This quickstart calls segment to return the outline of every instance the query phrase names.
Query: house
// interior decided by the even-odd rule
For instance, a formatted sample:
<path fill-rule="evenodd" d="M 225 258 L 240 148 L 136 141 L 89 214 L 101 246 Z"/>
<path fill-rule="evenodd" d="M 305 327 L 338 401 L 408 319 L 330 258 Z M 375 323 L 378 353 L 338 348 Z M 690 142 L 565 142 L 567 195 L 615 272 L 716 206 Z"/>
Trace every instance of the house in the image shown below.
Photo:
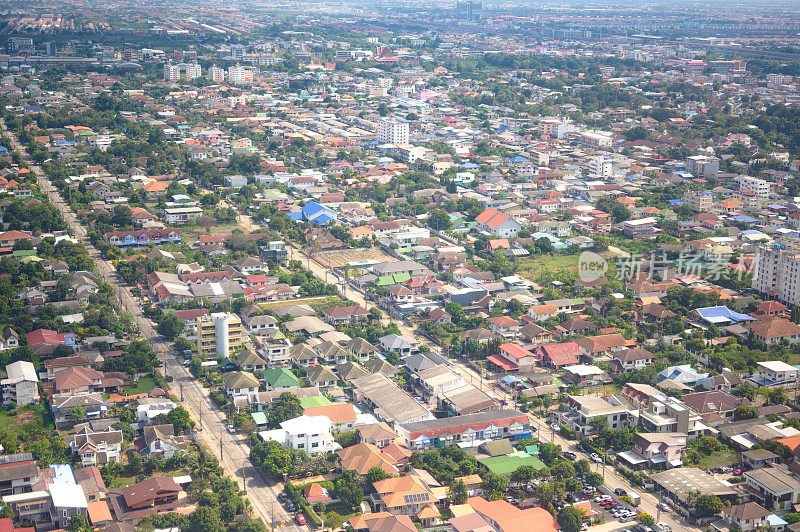
<path fill-rule="evenodd" d="M 395 442 L 400 436 L 384 422 L 379 422 L 363 425 L 359 425 L 359 430 L 361 442 L 371 444 L 375 446 L 380 450 Z"/>
<path fill-rule="evenodd" d="M 234 371 L 223 374 L 223 380 L 226 394 L 232 399 L 239 397 L 246 397 L 259 391 L 259 381 L 252 373 L 241 371 Z"/>
<path fill-rule="evenodd" d="M 155 507 L 174 501 L 178 500 L 179 495 L 182 490 L 172 477 L 153 477 L 123 488 L 119 488 L 118 492 L 122 497 L 128 509 L 132 510 L 136 510 Z"/>
<path fill-rule="evenodd" d="M 170 424 L 152 425 L 148 425 L 143 428 L 143 435 L 142 448 L 148 455 L 168 459 L 176 453 L 186 452 L 190 442 L 190 437 L 181 435 L 174 435 L 174 425 Z"/>
<path fill-rule="evenodd" d="M 770 528 L 767 517 L 773 513 L 755 502 L 748 502 L 740 504 L 734 505 L 722 508 L 722 518 L 732 529 L 735 528 L 744 532 L 749 532 L 758 529 L 766 529 Z"/>
<path fill-rule="evenodd" d="M 642 348 L 637 347 L 616 352 L 610 362 L 611 368 L 617 371 L 625 372 L 643 369 L 652 365 L 655 358 L 654 354 Z"/>
<path fill-rule="evenodd" d="M 746 326 L 754 335 L 755 339 L 764 343 L 769 348 L 773 347 L 785 341 L 790 345 L 800 342 L 800 326 L 784 318 L 773 317 L 765 320 L 760 320 Z"/>
<path fill-rule="evenodd" d="M 323 319 L 326 323 L 333 325 L 350 325 L 368 319 L 369 315 L 369 311 L 359 305 L 339 306 L 334 305 L 322 309 Z"/>
<path fill-rule="evenodd" d="M 73 434 L 70 444 L 71 450 L 79 456 L 82 464 L 85 466 L 101 466 L 113 462 L 121 462 L 120 458 L 123 440 L 123 435 L 121 431 L 110 429 L 100 432 L 94 432 L 89 427 L 85 427 Z"/>
<path fill-rule="evenodd" d="M 682 401 L 705 419 L 705 422 L 713 426 L 728 421 L 733 421 L 735 409 L 742 403 L 741 399 L 723 391 L 706 391 L 682 395 Z"/>
<path fill-rule="evenodd" d="M 331 432 L 333 424 L 329 418 L 324 416 L 309 416 L 303 415 L 280 423 L 280 429 L 260 432 L 259 437 L 264 441 L 276 441 L 281 444 L 295 449 L 302 450 L 311 455 L 336 451 L 340 447 L 334 440 Z"/>
<path fill-rule="evenodd" d="M 348 447 L 337 452 L 342 469 L 354 471 L 361 475 L 367 474 L 371 468 L 377 467 L 390 475 L 396 475 L 399 471 L 393 458 L 385 453 L 381 452 L 381 449 L 372 444 L 362 442 L 355 445 Z"/>
<path fill-rule="evenodd" d="M 5 455 L 0 456 L 0 462 L 2 473 L 0 476 L 0 495 L 4 496 L 28 492 L 32 491 L 33 484 L 36 480 L 39 473 L 39 469 L 31 453 L 27 452 Z"/>
<path fill-rule="evenodd" d="M 715 495 L 721 498 L 723 502 L 733 500 L 741 495 L 731 485 L 700 469 L 688 467 L 682 467 L 670 469 L 653 474 L 649 477 L 655 485 L 656 493 L 660 493 L 662 500 L 671 502 L 677 513 L 686 516 L 693 515 L 694 509 L 691 500 L 694 493 L 699 492 L 703 494 Z"/>
<path fill-rule="evenodd" d="M 335 387 L 338 381 L 338 377 L 329 367 L 322 365 L 315 365 L 306 369 L 306 378 L 311 386 L 314 386 L 321 389 L 325 389 Z"/>
<path fill-rule="evenodd" d="M 623 404 L 611 395 L 608 400 L 598 395 L 574 396 L 569 395 L 567 402 L 567 411 L 560 413 L 560 422 L 575 431 L 587 436 L 593 434 L 595 430 L 593 423 L 595 419 L 603 419 L 610 430 L 629 426 L 634 419 L 627 405 Z"/>
<path fill-rule="evenodd" d="M 540 305 L 534 305 L 529 308 L 528 315 L 532 319 L 537 322 L 541 322 L 553 317 L 558 314 L 558 309 L 556 305 L 548 304 L 544 304 Z"/>
<path fill-rule="evenodd" d="M 0 351 L 12 349 L 19 347 L 19 335 L 12 329 L 8 326 L 3 333 L 2 338 L 0 338 Z"/>
<path fill-rule="evenodd" d="M 544 532 L 558 532 L 561 528 L 553 516 L 545 508 L 536 507 L 525 509 L 521 509 L 504 500 L 488 501 L 482 497 L 470 497 L 466 503 L 495 530 L 502 532 L 527 532 L 531 531 Z M 480 527 L 473 530 L 480 531 L 488 530 Z"/>
<path fill-rule="evenodd" d="M 530 437 L 531 433 L 530 422 L 526 415 L 515 410 L 495 410 L 486 412 L 399 424 L 396 431 L 405 446 L 413 450 L 423 450 L 428 448 L 455 445 L 462 443 L 473 443 L 477 441 L 507 438 L 518 439 Z"/>
<path fill-rule="evenodd" d="M 769 467 L 780 462 L 781 458 L 777 455 L 765 449 L 753 449 L 742 453 L 742 463 L 751 469 L 757 469 L 765 467 Z"/>
<path fill-rule="evenodd" d="M 398 424 L 433 419 L 433 414 L 386 376 L 382 373 L 372 373 L 351 381 L 352 388 L 350 392 L 354 401 L 372 409 L 377 418 L 391 426 Z"/>
<path fill-rule="evenodd" d="M 417 372 L 414 376 L 422 397 L 429 401 L 433 399 L 441 397 L 447 392 L 454 389 L 462 387 L 466 384 L 466 381 L 447 367 L 443 365 L 439 365 Z"/>
<path fill-rule="evenodd" d="M 516 320 L 508 316 L 499 316 L 495 317 L 492 317 L 487 320 L 490 324 L 490 331 L 506 339 L 512 339 L 517 337 L 519 332 L 519 322 Z"/>
<path fill-rule="evenodd" d="M 373 483 L 374 493 L 370 499 L 376 511 L 387 511 L 394 515 L 411 515 L 415 516 L 427 506 L 437 504 L 438 500 L 424 483 L 415 476 L 406 475 L 399 477 L 393 477 Z"/>
<path fill-rule="evenodd" d="M 779 464 L 774 466 L 751 470 L 744 472 L 745 485 L 748 489 L 749 494 L 764 507 L 778 512 L 791 509 L 796 504 L 800 503 L 800 480 L 790 473 L 787 467 Z"/>
<path fill-rule="evenodd" d="M 303 495 L 307 502 L 312 505 L 319 503 L 325 503 L 330 502 L 333 500 L 325 488 L 316 483 L 306 485 L 303 489 Z"/>
<path fill-rule="evenodd" d="M 310 417 L 320 416 L 324 416 L 331 420 L 333 432 L 337 432 L 354 429 L 357 419 L 356 411 L 351 403 L 336 403 L 331 405 L 312 407 L 304 409 L 304 414 Z"/>
<path fill-rule="evenodd" d="M 796 383 L 799 371 L 795 367 L 781 361 L 775 360 L 773 361 L 757 362 L 755 371 L 752 377 L 749 379 L 751 383 L 757 386 L 779 386 Z"/>
<path fill-rule="evenodd" d="M 539 347 L 539 352 L 543 363 L 548 366 L 558 368 L 579 363 L 579 358 L 582 353 L 580 347 L 574 341 L 562 343 L 545 345 Z"/>
<path fill-rule="evenodd" d="M 91 419 L 96 419 L 104 416 L 107 410 L 107 406 L 100 393 L 90 393 L 92 394 L 76 395 L 68 394 L 54 395 L 51 400 L 51 410 L 53 413 L 55 423 L 57 428 L 63 428 L 79 422 Z M 83 418 L 76 418 L 75 415 L 79 412 L 83 412 Z"/>
<path fill-rule="evenodd" d="M 488 208 L 479 215 L 475 220 L 476 224 L 476 228 L 480 231 L 494 235 L 498 238 L 510 238 L 517 237 L 522 228 L 522 225 L 505 213 L 492 208 Z"/>
<path fill-rule="evenodd" d="M 628 347 L 628 341 L 618 333 L 609 334 L 590 337 L 577 338 L 575 341 L 584 356 L 591 360 L 603 357 L 613 357 L 617 353 L 624 350 Z"/>
<path fill-rule="evenodd" d="M 240 370 L 253 373 L 261 372 L 268 368 L 269 366 L 268 362 L 263 359 L 249 348 L 247 348 L 236 355 L 236 365 Z"/>
<path fill-rule="evenodd" d="M 709 373 L 700 373 L 693 368 L 688 364 L 685 365 L 673 366 L 663 369 L 657 376 L 657 382 L 659 383 L 668 379 L 685 385 L 692 388 L 700 382 L 708 377 Z"/>
<path fill-rule="evenodd" d="M 514 371 L 518 370 L 525 371 L 529 371 L 535 367 L 537 363 L 541 360 L 539 356 L 515 343 L 506 343 L 499 346 L 499 354 L 487 357 L 488 360 L 506 371 Z"/>
<path fill-rule="evenodd" d="M 7 378 L 0 380 L 0 386 L 2 390 L 3 405 L 15 405 L 19 407 L 39 402 L 38 376 L 34 366 L 31 362 L 23 361 L 18 361 L 6 366 L 6 370 Z"/>
<path fill-rule="evenodd" d="M 564 367 L 564 378 L 571 383 L 581 386 L 589 386 L 612 382 L 607 373 L 597 366 L 584 364 L 577 364 Z"/>
<path fill-rule="evenodd" d="M 278 320 L 272 316 L 266 315 L 255 315 L 253 316 L 249 316 L 245 318 L 244 322 L 248 330 L 251 334 L 269 334 L 278 330 Z"/>
<path fill-rule="evenodd" d="M 415 532 L 418 530 L 408 515 L 394 515 L 388 512 L 375 512 L 370 514 L 358 515 L 350 518 L 349 523 L 355 532 L 382 532 L 386 531 L 393 532 Z"/>
<path fill-rule="evenodd" d="M 738 388 L 742 383 L 742 379 L 737 373 L 726 368 L 724 368 L 720 374 L 708 377 L 702 380 L 697 389 L 712 391 L 710 390 L 718 390 L 730 393 Z"/>
<path fill-rule="evenodd" d="M 162 414 L 166 415 L 177 406 L 172 400 L 166 397 L 140 397 L 136 402 L 137 420 L 146 424 L 150 424 L 157 416 Z"/>
<path fill-rule="evenodd" d="M 629 451 L 618 453 L 618 458 L 635 470 L 645 468 L 665 468 L 680 467 L 683 463 L 688 435 L 679 433 L 636 433 L 633 438 L 633 448 Z"/>
<path fill-rule="evenodd" d="M 385 353 L 393 352 L 398 354 L 402 358 L 419 351 L 419 342 L 415 339 L 411 337 L 399 336 L 393 333 L 392 333 L 383 337 L 379 338 L 379 343 L 381 350 Z"/>
<path fill-rule="evenodd" d="M 265 368 L 262 373 L 266 386 L 267 391 L 279 391 L 297 389 L 301 387 L 301 383 L 298 377 L 287 368 L 279 367 Z"/>
<path fill-rule="evenodd" d="M 535 323 L 531 323 L 520 327 L 519 331 L 521 338 L 534 346 L 538 346 L 551 343 L 553 340 L 553 333 Z"/>

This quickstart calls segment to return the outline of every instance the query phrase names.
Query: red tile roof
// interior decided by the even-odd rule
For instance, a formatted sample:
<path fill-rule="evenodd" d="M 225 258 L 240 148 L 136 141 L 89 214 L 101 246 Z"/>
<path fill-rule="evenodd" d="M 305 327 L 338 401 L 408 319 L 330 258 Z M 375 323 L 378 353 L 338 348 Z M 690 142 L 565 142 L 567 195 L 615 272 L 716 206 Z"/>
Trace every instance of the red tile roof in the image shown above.
<path fill-rule="evenodd" d="M 579 346 L 574 342 L 566 342 L 564 343 L 546 345 L 541 347 L 540 348 L 543 358 L 549 359 L 553 365 L 562 366 L 572 364 L 577 364 L 581 352 Z"/>

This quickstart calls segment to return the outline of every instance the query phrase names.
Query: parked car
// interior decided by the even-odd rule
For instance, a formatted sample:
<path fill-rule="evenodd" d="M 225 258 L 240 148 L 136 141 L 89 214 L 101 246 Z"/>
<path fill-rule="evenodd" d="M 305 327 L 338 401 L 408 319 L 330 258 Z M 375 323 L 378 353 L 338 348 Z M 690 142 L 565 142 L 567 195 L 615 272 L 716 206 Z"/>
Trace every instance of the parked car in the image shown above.
<path fill-rule="evenodd" d="M 603 459 L 602 458 L 599 454 L 595 453 L 592 453 L 590 456 L 591 460 L 597 463 L 602 463 Z"/>
<path fill-rule="evenodd" d="M 297 513 L 296 516 L 296 520 L 298 524 L 302 526 L 306 525 L 306 520 L 303 514 L 301 513 Z"/>
<path fill-rule="evenodd" d="M 627 495 L 627 491 L 621 488 L 617 488 L 614 490 L 614 494 L 618 496 L 623 496 Z"/>
<path fill-rule="evenodd" d="M 554 432 L 559 432 L 560 430 L 560 425 L 556 423 L 554 423 L 550 425 L 551 430 Z"/>
<path fill-rule="evenodd" d="M 236 433 L 236 429 L 233 424 L 228 424 L 227 426 L 227 430 L 230 434 L 234 434 Z"/>
<path fill-rule="evenodd" d="M 575 453 L 567 451 L 562 452 L 563 456 L 569 460 L 575 460 L 577 456 Z"/>

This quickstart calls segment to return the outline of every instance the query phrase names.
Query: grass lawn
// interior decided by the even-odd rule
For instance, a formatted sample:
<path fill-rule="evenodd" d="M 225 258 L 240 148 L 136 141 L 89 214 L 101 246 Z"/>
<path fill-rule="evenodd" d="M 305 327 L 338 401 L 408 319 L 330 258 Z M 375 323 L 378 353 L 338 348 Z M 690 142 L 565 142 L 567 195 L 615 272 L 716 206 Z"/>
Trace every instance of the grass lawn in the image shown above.
<path fill-rule="evenodd" d="M 33 405 L 22 408 L 16 415 L 11 415 L 5 411 L 0 411 L 0 433 L 11 432 L 19 432 L 21 428 L 26 425 L 31 425 L 47 429 L 54 428 L 52 418 L 47 414 L 42 405 Z"/>
<path fill-rule="evenodd" d="M 124 387 L 125 392 L 130 395 L 139 394 L 148 392 L 156 387 L 156 385 L 152 378 L 148 377 L 136 381 L 134 385 Z"/>
<path fill-rule="evenodd" d="M 717 452 L 710 455 L 706 455 L 700 452 L 700 459 L 698 467 L 702 469 L 710 469 L 735 464 L 740 462 L 740 458 L 737 452 L 729 450 Z"/>
<path fill-rule="evenodd" d="M 543 255 L 539 256 L 531 256 L 517 259 L 520 266 L 519 273 L 530 279 L 538 278 L 543 273 L 547 271 L 555 272 L 562 271 L 573 273 L 577 273 L 578 269 L 578 255 Z"/>
<path fill-rule="evenodd" d="M 293 305 L 313 304 L 321 306 L 326 306 L 332 304 L 341 303 L 345 300 L 338 296 L 324 296 L 317 296 L 306 298 L 285 300 L 269 303 L 262 303 L 258 305 L 264 309 L 270 309 Z"/>

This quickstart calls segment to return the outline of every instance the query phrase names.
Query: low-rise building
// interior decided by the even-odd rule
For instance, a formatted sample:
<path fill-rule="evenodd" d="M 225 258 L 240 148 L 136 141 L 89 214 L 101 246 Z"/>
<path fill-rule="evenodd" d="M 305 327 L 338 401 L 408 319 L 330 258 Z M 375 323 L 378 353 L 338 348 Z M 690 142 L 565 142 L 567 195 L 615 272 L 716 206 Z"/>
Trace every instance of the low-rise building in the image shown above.
<path fill-rule="evenodd" d="M 302 450 L 311 455 L 335 451 L 341 447 L 334 440 L 332 434 L 333 423 L 327 416 L 303 416 L 279 423 L 281 428 L 269 431 L 260 432 L 259 437 L 264 441 L 276 441 L 281 444 L 295 449 Z"/>
<path fill-rule="evenodd" d="M 417 450 L 465 443 L 476 444 L 482 441 L 504 438 L 517 439 L 531 437 L 530 423 L 526 415 L 515 410 L 498 410 L 465 415 L 397 425 L 398 434 L 406 446 L 413 450 Z"/>

